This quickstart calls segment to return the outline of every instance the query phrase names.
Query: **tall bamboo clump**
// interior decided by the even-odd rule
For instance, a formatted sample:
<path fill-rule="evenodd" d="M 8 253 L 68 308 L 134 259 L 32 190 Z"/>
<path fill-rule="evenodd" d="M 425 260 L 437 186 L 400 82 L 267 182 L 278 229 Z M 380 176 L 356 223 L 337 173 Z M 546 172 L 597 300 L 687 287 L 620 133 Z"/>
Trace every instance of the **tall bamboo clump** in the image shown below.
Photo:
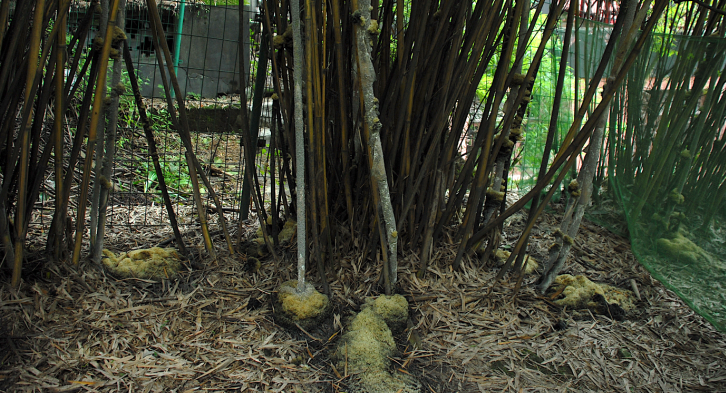
<path fill-rule="evenodd" d="M 67 90 L 63 90 L 63 78 L 58 78 L 62 73 L 66 49 L 65 22 L 69 7 L 69 1 L 47 2 L 43 0 L 18 2 L 11 14 L 10 1 L 4 0 L 0 5 L 0 90 L 3 98 L 0 102 L 0 149 L 3 153 L 3 158 L 0 162 L 2 173 L 2 185 L 0 189 L 0 236 L 3 242 L 4 260 L 11 264 L 13 271 L 11 284 L 15 288 L 19 287 L 28 227 L 51 156 L 61 156 L 63 124 L 62 116 L 68 97 Z M 60 161 L 56 159 L 54 181 L 61 182 L 62 178 Z M 44 127 L 46 116 L 51 116 L 55 114 L 54 127 Z M 51 19 L 61 22 L 53 24 L 53 29 L 45 29 Z M 55 111 L 50 105 L 54 98 Z M 55 208 L 63 208 L 59 202 Z"/>
<path fill-rule="evenodd" d="M 550 8 L 534 56 L 525 64 L 523 46 L 531 43 L 544 2 L 535 3 L 504 1 L 484 2 L 423 0 L 412 2 L 383 0 L 369 8 L 370 16 L 358 7 L 358 1 L 307 1 L 299 11 L 305 18 L 305 128 L 309 182 L 304 186 L 312 202 L 308 207 L 313 254 L 321 274 L 332 269 L 336 254 L 347 251 L 350 236 L 362 238 L 361 251 L 373 261 L 382 261 L 381 283 L 395 285 L 395 262 L 389 246 L 394 239 L 401 249 L 420 253 L 420 274 L 424 273 L 432 245 L 446 233 L 461 245 L 453 262 L 455 268 L 487 239 L 490 252 L 497 243 L 497 227 L 510 215 L 547 188 L 550 192 L 534 206 L 528 225 L 501 275 L 514 266 L 515 258 L 523 255 L 532 225 L 598 127 L 598 122 L 664 9 L 665 2 L 645 3 L 635 18 L 646 34 L 637 34 L 624 26 L 621 17 L 613 36 L 626 35 L 632 44 L 617 54 L 621 65 L 608 78 L 611 88 L 600 98 L 595 96 L 610 58 L 614 56 L 616 39 L 612 39 L 593 79 L 584 95 L 567 137 L 553 160 L 545 159 L 536 188 L 507 210 L 503 208 L 508 189 L 506 179 L 514 144 L 522 140 L 527 128 L 523 123 L 533 86 L 546 45 L 565 10 L 566 1 L 555 2 Z M 293 119 L 291 43 L 288 28 L 291 10 L 287 1 L 264 1 L 265 23 L 272 46 L 273 78 L 282 119 Z M 484 73 L 494 74 L 493 83 L 481 102 L 481 125 L 477 134 L 467 134 L 477 87 Z M 384 170 L 396 229 L 391 231 L 377 176 L 376 170 Z M 367 56 L 356 36 L 363 29 L 366 33 L 375 76 L 367 76 Z M 292 128 L 286 120 L 283 127 L 283 151 L 292 151 Z M 472 145 L 464 155 L 458 147 L 465 136 L 472 137 Z M 567 25 L 571 32 L 575 10 L 568 10 Z M 281 168 L 290 168 L 288 155 L 283 155 Z M 372 94 L 365 89 L 372 78 Z M 380 139 L 381 153 L 377 151 L 375 140 Z"/>
<path fill-rule="evenodd" d="M 550 12 L 541 46 L 531 64 L 523 64 L 524 50 L 516 50 L 530 41 L 543 5 L 540 1 L 529 19 L 529 4 L 502 0 L 489 4 L 464 1 L 383 1 L 364 9 L 355 1 L 307 1 L 299 11 L 305 20 L 305 104 L 308 183 L 310 230 L 313 241 L 313 254 L 320 272 L 330 270 L 336 254 L 348 251 L 351 236 L 363 239 L 361 248 L 365 256 L 382 261 L 381 280 L 389 288 L 396 283 L 396 248 L 419 252 L 425 262 L 433 242 L 441 238 L 462 213 L 460 207 L 466 199 L 463 223 L 454 235 L 463 244 L 455 261 L 456 267 L 470 248 L 470 238 L 493 219 L 504 201 L 507 176 L 502 177 L 515 141 L 522 140 L 522 122 L 539 62 L 565 3 L 560 1 Z M 263 3 L 265 27 L 274 50 L 272 54 L 273 78 L 282 119 L 293 119 L 292 80 L 293 76 L 289 2 L 267 1 Z M 494 73 L 495 80 L 483 103 L 482 125 L 466 155 L 461 155 L 459 147 L 466 134 L 479 81 L 486 72 Z M 283 126 L 283 151 L 292 152 L 293 127 Z M 280 169 L 290 168 L 285 154 Z M 496 190 L 491 186 L 496 176 L 499 186 Z M 488 205 L 486 216 L 481 210 Z"/>

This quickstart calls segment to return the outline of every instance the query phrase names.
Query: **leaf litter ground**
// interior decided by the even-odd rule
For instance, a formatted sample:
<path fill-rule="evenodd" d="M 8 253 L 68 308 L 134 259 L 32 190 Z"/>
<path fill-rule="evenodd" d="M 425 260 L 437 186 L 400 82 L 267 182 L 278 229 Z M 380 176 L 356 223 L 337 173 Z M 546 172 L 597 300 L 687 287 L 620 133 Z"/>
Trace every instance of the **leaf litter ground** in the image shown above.
<path fill-rule="evenodd" d="M 294 278 L 294 246 L 286 247 L 279 262 L 264 260 L 258 272 L 248 273 L 245 255 L 225 255 L 197 270 L 189 269 L 179 279 L 159 282 L 136 279 L 117 279 L 88 261 L 75 268 L 38 259 L 29 261 L 21 290 L 14 294 L 6 283 L 0 289 L 0 391 L 15 392 L 206 392 L 345 392 L 355 375 L 348 374 L 345 365 L 334 365 L 329 356 L 347 320 L 369 296 L 378 295 L 378 270 L 363 262 L 360 251 L 343 257 L 336 266 L 339 278 L 331 284 L 334 309 L 329 322 L 309 331 L 287 331 L 274 323 L 270 299 L 281 283 Z M 522 291 L 513 299 L 513 280 L 493 285 L 496 268 L 473 259 L 465 262 L 462 271 L 452 272 L 449 266 L 457 251 L 454 244 L 440 244 L 434 251 L 433 262 L 424 280 L 415 278 L 418 255 L 404 251 L 400 264 L 400 291 L 410 303 L 410 328 L 397 337 L 399 351 L 391 366 L 419 379 L 423 392 L 588 392 L 609 391 L 646 392 L 726 392 L 726 338 L 655 280 L 636 261 L 626 240 L 590 223 L 584 224 L 564 273 L 586 275 L 590 280 L 629 289 L 634 280 L 642 298 L 622 323 L 588 311 L 562 309 L 549 298 L 537 295 L 529 285 L 536 277 L 526 277 Z M 135 231 L 113 228 L 106 243 L 115 252 L 151 246 L 163 240 L 157 228 Z M 545 215 L 534 232 L 530 251 L 541 262 L 557 225 L 555 216 Z M 503 244 L 512 244 L 524 223 L 521 215 L 509 219 Z M 242 236 L 252 236 L 256 228 L 250 222 Z M 218 253 L 222 253 L 224 241 L 217 237 Z"/>

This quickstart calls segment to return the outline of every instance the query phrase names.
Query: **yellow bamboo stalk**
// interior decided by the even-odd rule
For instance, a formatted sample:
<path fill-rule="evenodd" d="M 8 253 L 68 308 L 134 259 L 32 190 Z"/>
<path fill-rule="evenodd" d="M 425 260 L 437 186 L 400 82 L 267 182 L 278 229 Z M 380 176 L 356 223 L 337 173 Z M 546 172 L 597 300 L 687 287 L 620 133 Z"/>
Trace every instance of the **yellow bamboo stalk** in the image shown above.
<path fill-rule="evenodd" d="M 15 224 L 16 231 L 14 263 L 11 281 L 12 288 L 16 289 L 19 287 L 24 253 L 23 249 L 26 231 L 24 230 L 25 226 L 25 221 L 26 197 L 28 185 L 28 167 L 27 163 L 29 158 L 30 141 L 29 140 L 32 123 L 32 116 L 29 116 L 27 121 L 23 126 L 20 139 L 21 147 L 18 183 L 18 193 L 17 208 Z M 24 105 L 28 106 L 32 106 L 33 97 L 30 96 L 31 89 L 38 66 L 38 55 L 40 47 L 40 39 L 43 27 L 42 24 L 45 7 L 45 0 L 37 0 L 34 13 L 33 24 L 29 46 Z"/>
<path fill-rule="evenodd" d="M 72 259 L 72 263 L 76 266 L 79 262 L 84 230 L 86 207 L 91 169 L 96 141 L 98 124 L 104 104 L 105 90 L 105 85 L 108 68 L 108 63 L 111 47 L 113 32 L 116 23 L 119 0 L 113 0 L 110 17 L 104 38 L 104 44 L 102 48 L 100 66 L 94 96 L 94 100 L 87 145 L 87 150 L 84 165 L 84 172 L 81 187 L 81 193 L 79 199 L 74 248 Z"/>

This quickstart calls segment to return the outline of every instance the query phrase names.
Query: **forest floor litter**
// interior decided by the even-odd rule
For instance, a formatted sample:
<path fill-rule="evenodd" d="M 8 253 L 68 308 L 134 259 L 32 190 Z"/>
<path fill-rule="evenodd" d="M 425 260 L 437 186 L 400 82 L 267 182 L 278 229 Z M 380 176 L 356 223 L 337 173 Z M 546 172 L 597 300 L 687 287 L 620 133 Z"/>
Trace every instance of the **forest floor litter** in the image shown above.
<path fill-rule="evenodd" d="M 328 321 L 312 329 L 287 330 L 274 322 L 272 296 L 281 283 L 296 278 L 295 244 L 284 246 L 278 263 L 267 257 L 250 271 L 245 255 L 223 254 L 224 241 L 219 234 L 215 240 L 220 256 L 216 262 L 202 259 L 203 269 L 183 268 L 176 279 L 159 281 L 116 277 L 87 260 L 76 268 L 41 260 L 41 245 L 30 246 L 39 259 L 29 261 L 21 290 L 15 294 L 7 284 L 0 287 L 0 392 L 230 392 L 346 392 L 357 376 L 331 358 L 348 322 L 366 300 L 379 294 L 379 269 L 363 259 L 361 252 L 344 255 L 335 265 L 338 278 L 331 283 L 333 309 Z M 426 277 L 417 280 L 418 254 L 403 250 L 399 268 L 399 291 L 410 304 L 408 328 L 394 337 L 398 351 L 391 358 L 394 372 L 410 375 L 420 383 L 421 392 L 694 392 L 726 392 L 726 335 L 719 332 L 645 271 L 632 254 L 627 240 L 586 221 L 563 273 L 586 276 L 591 281 L 629 290 L 636 288 L 640 297 L 622 322 L 586 310 L 572 310 L 555 303 L 555 297 L 538 295 L 531 284 L 538 274 L 526 276 L 521 291 L 513 297 L 515 280 L 493 281 L 498 269 L 493 262 L 482 264 L 476 257 L 464 262 L 461 272 L 449 268 L 456 253 L 456 244 L 441 244 L 434 250 Z M 157 245 L 164 240 L 156 227 L 131 231 L 124 227 L 112 227 L 105 244 L 115 253 Z M 542 217 L 531 238 L 530 254 L 541 263 L 557 223 L 555 214 Z M 508 220 L 503 245 L 512 244 L 525 220 L 521 213 Z M 257 224 L 249 221 L 243 236 L 253 238 Z M 309 278 L 317 284 L 317 272 L 309 272 Z"/>

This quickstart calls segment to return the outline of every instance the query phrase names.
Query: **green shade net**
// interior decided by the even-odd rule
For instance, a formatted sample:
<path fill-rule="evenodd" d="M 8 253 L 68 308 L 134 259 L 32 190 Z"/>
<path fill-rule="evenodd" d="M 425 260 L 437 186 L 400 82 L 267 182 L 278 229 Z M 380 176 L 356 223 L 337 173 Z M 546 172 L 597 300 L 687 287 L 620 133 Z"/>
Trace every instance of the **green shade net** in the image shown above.
<path fill-rule="evenodd" d="M 628 232 L 634 253 L 642 265 L 657 279 L 683 299 L 688 305 L 722 331 L 726 331 L 726 233 L 724 199 L 726 186 L 726 39 L 695 37 L 652 33 L 611 105 L 602 155 L 595 180 L 594 207 L 589 210 L 588 218 L 620 233 Z M 578 19 L 567 61 L 566 82 L 552 157 L 572 120 L 573 109 L 578 105 L 599 63 L 612 30 L 611 25 Z M 563 26 L 548 44 L 549 60 L 544 61 L 533 90 L 522 155 L 512 172 L 522 176 L 511 180 L 525 188 L 534 183 L 553 102 L 555 81 L 565 33 Z"/>
<path fill-rule="evenodd" d="M 633 252 L 650 273 L 685 301 L 688 305 L 722 331 L 726 331 L 726 233 L 723 204 L 726 175 L 726 95 L 723 90 L 726 79 L 726 41 L 719 38 L 694 38 L 686 36 L 654 34 L 630 71 L 626 82 L 613 104 L 609 119 L 608 150 L 601 163 L 607 170 L 611 190 L 621 205 L 627 219 Z"/>

